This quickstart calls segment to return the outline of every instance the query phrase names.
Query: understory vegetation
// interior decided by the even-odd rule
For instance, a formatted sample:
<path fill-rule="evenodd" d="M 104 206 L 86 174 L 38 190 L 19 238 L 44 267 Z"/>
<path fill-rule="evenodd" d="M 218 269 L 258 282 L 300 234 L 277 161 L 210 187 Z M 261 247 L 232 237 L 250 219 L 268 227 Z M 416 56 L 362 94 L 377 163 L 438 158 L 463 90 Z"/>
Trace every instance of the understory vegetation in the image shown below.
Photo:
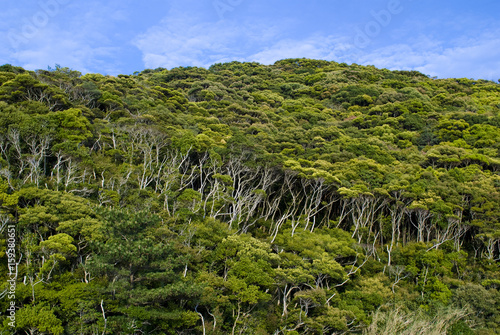
<path fill-rule="evenodd" d="M 500 334 L 500 84 L 491 81 L 466 79 L 434 79 L 415 71 L 393 71 L 367 66 L 306 59 L 287 59 L 268 65 L 234 62 L 214 65 L 207 69 L 194 67 L 147 70 L 129 75 L 84 74 L 61 66 L 32 72 L 10 65 L 0 66 L 0 196 L 1 312 L 8 310 L 9 279 L 15 278 L 15 325 L 2 313 L 0 317 L 0 331 L 22 334 L 347 334 Z M 15 230 L 15 248 L 9 247 L 7 231 Z M 8 260 L 14 251 L 17 265 L 9 268 Z"/>

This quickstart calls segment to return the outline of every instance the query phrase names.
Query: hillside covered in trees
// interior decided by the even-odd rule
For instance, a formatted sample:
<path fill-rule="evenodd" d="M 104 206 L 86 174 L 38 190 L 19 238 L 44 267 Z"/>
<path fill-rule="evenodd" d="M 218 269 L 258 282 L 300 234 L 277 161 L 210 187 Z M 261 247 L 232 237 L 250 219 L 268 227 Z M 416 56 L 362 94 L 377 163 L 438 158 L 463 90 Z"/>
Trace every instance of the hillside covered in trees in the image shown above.
<path fill-rule="evenodd" d="M 33 72 L 9 65 L 0 66 L 0 210 L 2 270 L 0 276 L 1 303 L 0 329 L 18 334 L 398 334 L 499 334 L 500 326 L 500 85 L 491 81 L 464 79 L 434 79 L 415 71 L 397 71 L 307 59 L 287 59 L 266 67 L 257 63 L 217 63 L 208 69 L 192 67 L 148 70 L 118 77 L 81 73 L 64 67 Z M 9 291 L 15 278 L 15 325 L 8 317 Z"/>

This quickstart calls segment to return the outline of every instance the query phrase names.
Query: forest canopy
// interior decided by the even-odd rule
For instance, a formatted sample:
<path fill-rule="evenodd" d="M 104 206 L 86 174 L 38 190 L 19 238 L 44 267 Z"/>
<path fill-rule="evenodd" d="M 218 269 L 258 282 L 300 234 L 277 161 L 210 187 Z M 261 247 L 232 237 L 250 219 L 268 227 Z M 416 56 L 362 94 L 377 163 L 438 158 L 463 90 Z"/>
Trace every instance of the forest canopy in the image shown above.
<path fill-rule="evenodd" d="M 62 66 L 32 72 L 12 65 L 0 65 L 0 253 L 2 257 L 0 291 L 8 292 L 12 272 L 9 254 L 15 249 L 15 324 L 4 314 L 0 315 L 0 330 L 24 334 L 399 334 L 498 334 L 500 324 L 500 84 L 487 80 L 431 78 L 417 71 L 393 71 L 367 66 L 308 59 L 284 59 L 272 65 L 234 62 L 213 65 L 209 68 L 187 67 L 149 69 L 129 75 L 84 74 Z M 12 228 L 15 232 L 15 248 L 11 248 L 7 237 Z M 7 297 L 0 302 L 1 311 L 6 311 L 10 303 Z"/>

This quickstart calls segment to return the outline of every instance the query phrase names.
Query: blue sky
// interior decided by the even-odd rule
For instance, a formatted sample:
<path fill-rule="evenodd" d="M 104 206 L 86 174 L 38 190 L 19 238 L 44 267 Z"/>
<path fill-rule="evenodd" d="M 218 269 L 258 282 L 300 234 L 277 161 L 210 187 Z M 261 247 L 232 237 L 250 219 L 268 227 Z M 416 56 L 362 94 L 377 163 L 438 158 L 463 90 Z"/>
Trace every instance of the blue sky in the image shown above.
<path fill-rule="evenodd" d="M 214 63 L 234 61 L 255 61 L 268 65 L 285 58 L 313 58 L 368 65 L 391 69 L 418 70 L 428 75 L 443 78 L 454 77 L 479 78 L 497 81 L 500 77 L 500 0 L 453 1 L 447 0 L 308 0 L 182 0 L 106 1 L 50 0 L 28 1 L 3 1 L 0 20 L 0 64 L 8 63 L 31 69 L 45 69 L 56 64 L 84 72 L 96 72 L 106 74 L 128 74 L 148 68 L 187 66 L 207 67 Z"/>

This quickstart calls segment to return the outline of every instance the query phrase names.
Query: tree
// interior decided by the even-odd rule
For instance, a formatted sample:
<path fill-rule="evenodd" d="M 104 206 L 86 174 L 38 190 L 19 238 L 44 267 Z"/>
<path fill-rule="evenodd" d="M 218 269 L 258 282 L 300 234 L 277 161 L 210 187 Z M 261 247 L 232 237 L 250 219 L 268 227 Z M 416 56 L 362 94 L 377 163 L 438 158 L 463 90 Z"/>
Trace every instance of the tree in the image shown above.
<path fill-rule="evenodd" d="M 204 303 L 208 305 L 212 310 L 223 307 L 227 308 L 225 315 L 231 315 L 232 325 L 230 329 L 232 334 L 245 329 L 252 312 L 259 303 L 267 302 L 271 299 L 271 295 L 267 293 L 273 284 L 274 270 L 278 261 L 278 257 L 272 253 L 269 244 L 258 240 L 247 235 L 232 235 L 223 240 L 214 251 L 215 271 L 203 274 L 201 278 L 208 284 L 205 295 Z"/>
<path fill-rule="evenodd" d="M 42 304 L 40 304 L 33 306 L 26 306 L 18 311 L 16 314 L 16 329 L 23 330 L 28 334 L 33 335 L 48 332 L 55 335 L 63 334 L 64 330 L 62 323 L 53 313 L 50 307 Z"/>
<path fill-rule="evenodd" d="M 94 254 L 86 261 L 89 269 L 94 276 L 103 276 L 107 279 L 103 289 L 105 293 L 105 306 L 110 306 L 107 312 L 116 315 L 108 317 L 108 327 L 116 327 L 114 331 L 124 331 L 134 323 L 139 330 L 150 331 L 159 326 L 165 331 L 195 324 L 198 319 L 198 315 L 194 310 L 194 305 L 189 308 L 199 296 L 201 287 L 191 282 L 187 277 L 182 275 L 184 266 L 183 255 L 179 254 L 165 237 L 154 233 L 155 229 L 160 229 L 160 217 L 143 212 L 133 214 L 126 211 L 110 210 L 103 210 L 104 230 L 106 234 L 102 240 L 98 240 L 93 243 Z M 128 321 L 123 324 L 119 324 L 124 318 Z"/>

